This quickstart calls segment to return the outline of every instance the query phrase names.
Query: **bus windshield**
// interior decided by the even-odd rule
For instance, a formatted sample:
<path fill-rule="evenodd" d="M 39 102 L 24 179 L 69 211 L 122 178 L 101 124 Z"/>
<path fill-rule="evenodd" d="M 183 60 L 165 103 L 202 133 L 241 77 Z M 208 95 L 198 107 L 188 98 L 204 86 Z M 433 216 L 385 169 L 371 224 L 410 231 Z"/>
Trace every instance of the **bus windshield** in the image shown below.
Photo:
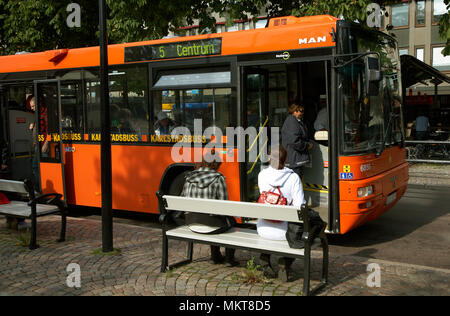
<path fill-rule="evenodd" d="M 343 145 L 343 154 L 349 154 L 362 153 L 379 149 L 382 146 L 389 146 L 400 142 L 404 139 L 403 132 L 401 101 L 400 66 L 396 42 L 390 37 L 382 33 L 363 29 L 356 26 L 341 28 L 339 33 L 338 54 L 349 54 L 339 59 L 344 62 L 353 59 L 355 60 L 338 69 L 339 95 L 339 101 L 341 105 L 344 138 Z M 375 87 L 368 96 L 366 88 L 364 57 L 354 59 L 356 55 L 367 52 L 377 52 L 381 58 L 381 81 Z"/>

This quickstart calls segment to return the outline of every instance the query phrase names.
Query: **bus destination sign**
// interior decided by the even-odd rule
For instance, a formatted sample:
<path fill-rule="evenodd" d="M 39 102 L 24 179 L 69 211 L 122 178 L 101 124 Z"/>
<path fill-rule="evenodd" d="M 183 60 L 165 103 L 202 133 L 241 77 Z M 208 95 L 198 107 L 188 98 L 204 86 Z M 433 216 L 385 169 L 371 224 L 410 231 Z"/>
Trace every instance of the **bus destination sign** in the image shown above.
<path fill-rule="evenodd" d="M 222 38 L 212 38 L 210 39 L 178 42 L 155 45 L 148 45 L 128 47 L 125 48 L 125 62 L 132 62 L 167 59 L 178 58 L 203 56 L 216 55 L 221 55 Z"/>

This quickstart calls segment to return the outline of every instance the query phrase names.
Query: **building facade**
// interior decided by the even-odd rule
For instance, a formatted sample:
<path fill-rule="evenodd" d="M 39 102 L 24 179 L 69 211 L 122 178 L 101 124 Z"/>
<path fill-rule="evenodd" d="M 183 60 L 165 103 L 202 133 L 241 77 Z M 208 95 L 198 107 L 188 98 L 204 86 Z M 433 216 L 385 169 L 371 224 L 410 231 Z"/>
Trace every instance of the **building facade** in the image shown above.
<path fill-rule="evenodd" d="M 398 41 L 400 55 L 407 54 L 411 55 L 442 72 L 442 73 L 450 77 L 450 56 L 445 56 L 441 53 L 445 46 L 447 39 L 439 37 L 439 21 L 442 15 L 447 12 L 444 0 L 413 0 L 411 1 L 405 1 L 387 8 L 389 16 L 384 18 L 383 24 L 381 29 L 394 35 Z M 419 114 L 426 114 L 430 120 L 431 129 L 443 129 L 450 130 L 450 84 L 444 82 L 438 85 L 436 92 L 434 83 L 428 82 L 416 84 L 406 89 L 405 107 L 405 120 L 411 124 Z M 437 91 L 436 100 L 431 99 Z"/>
<path fill-rule="evenodd" d="M 406 54 L 411 55 L 440 71 L 450 77 L 450 57 L 442 54 L 447 39 L 439 37 L 439 20 L 447 11 L 444 0 L 404 0 L 397 4 L 386 7 L 388 15 L 382 18 L 380 30 L 394 36 L 398 42 L 400 55 Z M 407 87 L 405 102 L 405 123 L 414 121 L 418 113 L 425 112 L 429 116 L 432 125 L 442 126 L 450 131 L 450 84 L 444 82 L 437 86 L 437 98 L 433 99 L 436 91 L 434 83 L 424 82 Z M 173 36 L 184 36 L 211 33 L 231 32 L 266 27 L 268 18 L 263 8 L 255 22 L 252 18 L 245 20 L 235 20 L 231 23 L 224 18 L 218 17 L 214 30 L 200 30 L 198 25 L 187 26 L 179 29 Z"/>

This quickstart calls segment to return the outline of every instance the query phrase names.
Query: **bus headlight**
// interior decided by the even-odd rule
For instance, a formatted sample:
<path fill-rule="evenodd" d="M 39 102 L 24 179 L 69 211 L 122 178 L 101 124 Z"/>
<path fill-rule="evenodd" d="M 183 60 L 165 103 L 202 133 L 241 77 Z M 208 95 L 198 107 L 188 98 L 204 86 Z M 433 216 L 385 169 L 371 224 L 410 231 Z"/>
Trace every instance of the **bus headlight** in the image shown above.
<path fill-rule="evenodd" d="M 359 198 L 366 197 L 373 194 L 373 186 L 371 185 L 369 186 L 358 188 L 358 196 Z"/>

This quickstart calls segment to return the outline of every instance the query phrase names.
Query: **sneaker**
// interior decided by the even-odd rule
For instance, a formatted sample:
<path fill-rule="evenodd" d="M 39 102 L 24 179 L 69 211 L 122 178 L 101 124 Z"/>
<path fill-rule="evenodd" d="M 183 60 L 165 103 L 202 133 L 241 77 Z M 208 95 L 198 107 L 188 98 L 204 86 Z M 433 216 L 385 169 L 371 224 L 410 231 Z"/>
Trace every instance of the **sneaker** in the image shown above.
<path fill-rule="evenodd" d="M 286 270 L 286 267 L 283 266 L 282 268 L 281 266 L 278 272 L 278 279 L 282 282 L 287 282 L 288 280 L 288 276 L 289 272 L 287 268 Z"/>
<path fill-rule="evenodd" d="M 220 264 L 224 262 L 225 261 L 225 257 L 220 254 L 218 255 L 212 255 L 210 259 L 210 262 L 214 264 Z"/>
<path fill-rule="evenodd" d="M 234 267 L 239 265 L 240 263 L 233 258 L 225 258 L 225 262 L 228 267 Z"/>
<path fill-rule="evenodd" d="M 278 262 L 279 266 L 278 277 L 281 282 L 287 282 L 288 280 L 290 270 L 293 260 L 289 258 L 280 258 Z"/>
<path fill-rule="evenodd" d="M 275 278 L 276 276 L 276 274 L 271 265 L 270 260 L 270 255 L 265 254 L 261 254 L 260 259 L 260 264 L 263 271 L 264 276 L 268 278 Z"/>

